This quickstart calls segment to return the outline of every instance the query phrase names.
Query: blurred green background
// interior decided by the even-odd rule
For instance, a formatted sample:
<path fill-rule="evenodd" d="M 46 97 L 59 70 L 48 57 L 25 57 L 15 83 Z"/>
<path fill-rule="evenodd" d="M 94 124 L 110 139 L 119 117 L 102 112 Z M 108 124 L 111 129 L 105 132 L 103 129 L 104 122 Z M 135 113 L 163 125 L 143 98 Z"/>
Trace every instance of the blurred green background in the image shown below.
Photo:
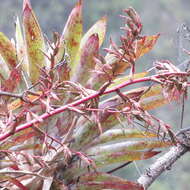
<path fill-rule="evenodd" d="M 144 26 L 144 34 L 152 34 L 161 33 L 161 37 L 152 52 L 146 55 L 140 60 L 138 62 L 138 71 L 142 71 L 144 69 L 150 68 L 155 60 L 170 59 L 174 64 L 178 64 L 189 58 L 179 48 L 179 37 L 184 47 L 190 50 L 190 44 L 189 39 L 185 39 L 187 31 L 183 31 L 180 36 L 177 32 L 177 29 L 183 22 L 190 26 L 190 0 L 184 0 L 134 0 L 84 0 L 84 32 L 95 22 L 104 15 L 107 15 L 108 19 L 108 25 L 107 36 L 103 47 L 108 47 L 110 36 L 117 43 L 121 33 L 120 28 L 122 25 L 122 21 L 119 16 L 124 8 L 132 6 L 139 12 Z M 44 33 L 51 37 L 52 32 L 55 31 L 61 33 L 70 11 L 76 2 L 76 0 L 31 0 L 33 8 L 38 18 Z M 190 158 L 189 154 L 187 154 L 174 165 L 171 170 L 166 172 L 151 186 L 151 190 L 190 190 L 190 166 L 189 162 Z M 22 13 L 22 0 L 1 0 L 0 9 L 0 30 L 6 34 L 11 38 L 14 38 L 14 21 L 17 14 L 21 19 Z M 180 124 L 181 105 L 178 102 L 158 109 L 152 113 L 169 123 L 174 129 L 176 132 L 179 128 Z M 120 170 L 116 174 L 129 179 L 136 179 L 148 164 L 152 163 L 155 160 L 149 160 L 144 162 L 138 162 Z M 190 124 L 190 119 L 189 115 L 190 111 L 190 105 L 188 102 L 185 107 L 184 122 L 184 127 L 188 127 Z"/>

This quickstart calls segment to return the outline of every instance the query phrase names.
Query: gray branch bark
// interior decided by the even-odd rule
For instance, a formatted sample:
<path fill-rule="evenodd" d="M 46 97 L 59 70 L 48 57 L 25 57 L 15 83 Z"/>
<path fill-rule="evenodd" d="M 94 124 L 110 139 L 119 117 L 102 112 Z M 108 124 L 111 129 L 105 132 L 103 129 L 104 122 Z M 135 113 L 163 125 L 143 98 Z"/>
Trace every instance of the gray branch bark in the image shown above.
<path fill-rule="evenodd" d="M 164 171 L 169 170 L 170 170 L 173 164 L 182 156 L 190 150 L 190 128 L 185 128 L 187 129 L 180 130 L 178 134 L 176 134 L 176 136 L 179 142 L 177 145 L 178 146 L 173 147 L 165 154 L 161 157 L 157 159 L 155 163 L 154 163 L 147 169 L 146 170 L 144 174 L 142 174 L 138 180 L 138 184 L 139 182 L 144 188 L 146 190 Z"/>

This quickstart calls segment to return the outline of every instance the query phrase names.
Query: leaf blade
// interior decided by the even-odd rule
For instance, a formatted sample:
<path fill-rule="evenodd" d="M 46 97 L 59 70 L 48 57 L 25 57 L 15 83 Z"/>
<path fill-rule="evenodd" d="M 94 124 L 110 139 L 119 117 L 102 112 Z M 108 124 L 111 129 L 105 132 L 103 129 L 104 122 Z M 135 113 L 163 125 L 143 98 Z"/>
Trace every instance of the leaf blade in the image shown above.
<path fill-rule="evenodd" d="M 32 83 L 34 83 L 38 81 L 40 74 L 40 68 L 41 68 L 46 64 L 45 61 L 45 55 L 42 53 L 45 52 L 45 44 L 41 29 L 34 12 L 33 11 L 29 0 L 25 0 L 23 4 L 23 21 L 24 33 L 25 41 L 27 49 L 28 58 L 29 64 L 29 72 Z"/>

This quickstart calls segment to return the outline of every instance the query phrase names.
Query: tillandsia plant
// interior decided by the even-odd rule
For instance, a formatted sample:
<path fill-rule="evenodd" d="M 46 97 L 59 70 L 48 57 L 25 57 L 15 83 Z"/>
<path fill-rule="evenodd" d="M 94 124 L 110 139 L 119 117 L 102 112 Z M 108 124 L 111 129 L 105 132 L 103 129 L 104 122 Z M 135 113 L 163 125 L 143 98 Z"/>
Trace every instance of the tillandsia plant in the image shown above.
<path fill-rule="evenodd" d="M 34 190 L 41 189 L 45 190 L 52 189 L 75 189 L 80 190 L 121 189 L 140 190 L 146 188 L 142 183 L 129 181 L 111 174 L 118 168 L 113 168 L 115 164 L 129 164 L 134 161 L 148 159 L 160 153 L 162 148 L 167 148 L 178 144 L 179 140 L 168 124 L 148 112 L 172 101 L 179 101 L 181 97 L 187 96 L 189 71 L 181 71 L 169 61 L 157 61 L 150 70 L 139 73 L 136 72 L 136 61 L 152 49 L 160 35 L 143 36 L 141 19 L 133 8 L 124 9 L 125 15 L 121 16 L 124 21 L 123 34 L 120 38 L 120 43 L 118 47 L 111 39 L 110 47 L 105 49 L 106 55 L 102 56 L 99 51 L 105 37 L 107 17 L 103 17 L 98 21 L 83 35 L 82 4 L 81 0 L 76 4 L 69 17 L 62 34 L 54 33 L 51 41 L 42 32 L 29 0 L 23 0 L 23 9 L 22 22 L 21 26 L 18 18 L 16 22 L 16 32 L 15 39 L 11 41 L 2 33 L 0 33 L 0 53 L 1 57 L 0 72 L 1 87 L 0 94 L 0 157 L 1 161 L 0 168 L 0 187 L 8 189 L 27 189 Z M 138 83 L 142 84 L 142 87 L 132 87 Z M 107 171 L 108 165 L 113 170 Z M 123 87 L 131 86 L 130 90 Z"/>

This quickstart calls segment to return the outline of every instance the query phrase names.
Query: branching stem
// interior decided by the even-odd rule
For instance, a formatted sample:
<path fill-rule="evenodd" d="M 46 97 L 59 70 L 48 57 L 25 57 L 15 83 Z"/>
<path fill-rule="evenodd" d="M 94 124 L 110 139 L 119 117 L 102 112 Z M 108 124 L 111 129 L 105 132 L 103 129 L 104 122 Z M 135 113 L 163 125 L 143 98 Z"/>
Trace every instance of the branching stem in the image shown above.
<path fill-rule="evenodd" d="M 54 110 L 49 112 L 50 113 L 45 113 L 38 117 L 40 119 L 34 119 L 26 123 L 19 126 L 15 129 L 15 133 L 17 133 L 28 128 L 33 126 L 35 124 L 40 122 L 38 121 L 42 121 L 48 118 L 63 112 L 69 108 L 70 107 L 74 107 L 84 103 L 95 98 L 97 98 L 102 95 L 109 94 L 113 92 L 117 92 L 120 89 L 130 85 L 138 83 L 154 81 L 155 82 L 154 78 L 158 79 L 162 77 L 172 76 L 189 76 L 189 73 L 185 72 L 177 72 L 173 73 L 169 72 L 171 73 L 167 73 L 156 75 L 151 76 L 138 79 L 130 80 L 118 85 L 117 86 L 110 89 L 104 91 L 103 93 L 98 91 L 90 95 L 73 102 L 62 106 Z M 1 141 L 7 138 L 13 134 L 9 132 L 1 135 L 0 136 L 0 141 Z"/>

